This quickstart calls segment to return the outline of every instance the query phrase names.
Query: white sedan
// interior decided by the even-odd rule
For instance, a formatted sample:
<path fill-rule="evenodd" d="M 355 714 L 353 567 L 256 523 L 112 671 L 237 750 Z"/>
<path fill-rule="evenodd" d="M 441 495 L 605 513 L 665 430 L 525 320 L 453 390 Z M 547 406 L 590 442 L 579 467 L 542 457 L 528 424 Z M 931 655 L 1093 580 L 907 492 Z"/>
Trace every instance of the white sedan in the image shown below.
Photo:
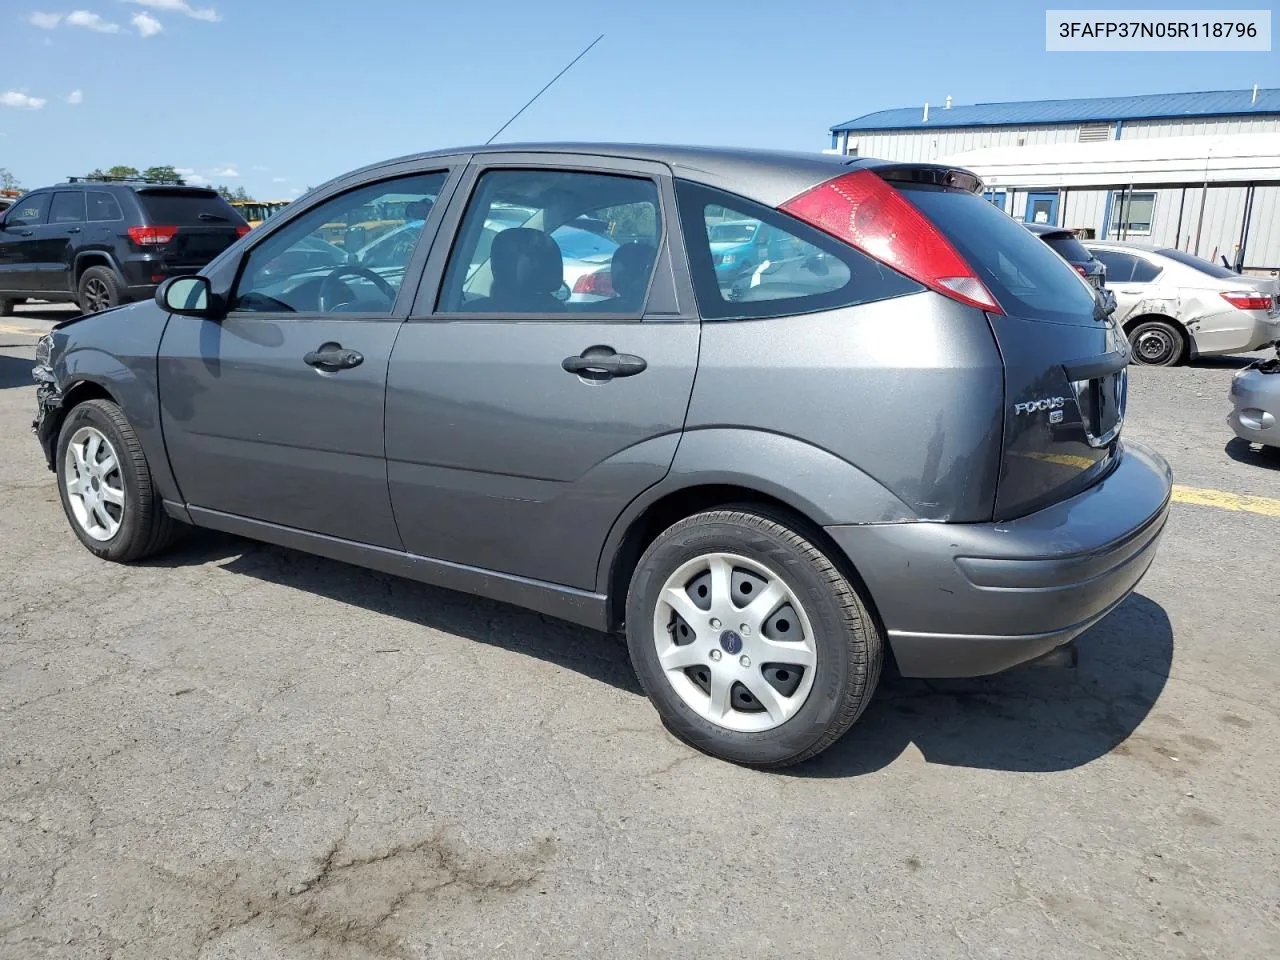
<path fill-rule="evenodd" d="M 1280 284 L 1273 278 L 1246 276 L 1176 249 L 1112 241 L 1083 241 L 1085 247 L 1107 267 L 1106 284 L 1118 301 L 1114 316 L 1129 338 L 1136 363 L 1171 367 L 1191 357 L 1243 353 L 1280 343 Z"/>

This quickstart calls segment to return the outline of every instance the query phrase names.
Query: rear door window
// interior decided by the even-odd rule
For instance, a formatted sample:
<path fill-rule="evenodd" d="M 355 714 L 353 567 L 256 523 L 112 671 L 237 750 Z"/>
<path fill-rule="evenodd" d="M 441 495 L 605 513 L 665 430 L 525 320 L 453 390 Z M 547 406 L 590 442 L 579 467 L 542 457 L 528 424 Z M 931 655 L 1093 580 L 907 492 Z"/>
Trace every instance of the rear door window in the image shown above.
<path fill-rule="evenodd" d="M 1071 234 L 1056 234 L 1045 237 L 1044 241 L 1061 256 L 1069 262 L 1078 263 L 1086 263 L 1090 261 L 1091 255 L 1087 249 Z"/>
<path fill-rule="evenodd" d="M 237 224 L 243 222 L 240 216 L 217 192 L 205 190 L 186 190 L 169 188 L 164 190 L 138 190 L 138 197 L 146 211 L 149 221 L 155 224 L 184 226 L 188 225 L 228 223 Z"/>
<path fill-rule="evenodd" d="M 945 235 L 975 271 L 1005 311 L 1021 318 L 1070 323 L 1092 320 L 1095 308 L 1094 295 L 1077 273 L 1041 239 L 976 194 L 915 184 L 901 191 Z"/>
<path fill-rule="evenodd" d="M 690 182 L 677 180 L 677 197 L 700 313 L 705 319 L 740 319 L 776 317 L 840 308 L 924 291 L 925 287 L 838 241 L 786 215 L 741 197 Z"/>
<path fill-rule="evenodd" d="M 77 191 L 62 191 L 55 194 L 50 211 L 49 220 L 50 224 L 73 223 L 84 222 L 86 210 L 85 196 L 83 192 Z"/>
<path fill-rule="evenodd" d="M 1108 250 L 1094 250 L 1093 255 L 1105 265 L 1107 272 L 1107 282 L 1112 283 L 1121 283 L 1130 282 L 1133 277 L 1134 268 L 1138 261 L 1136 257 L 1126 254 Z"/>

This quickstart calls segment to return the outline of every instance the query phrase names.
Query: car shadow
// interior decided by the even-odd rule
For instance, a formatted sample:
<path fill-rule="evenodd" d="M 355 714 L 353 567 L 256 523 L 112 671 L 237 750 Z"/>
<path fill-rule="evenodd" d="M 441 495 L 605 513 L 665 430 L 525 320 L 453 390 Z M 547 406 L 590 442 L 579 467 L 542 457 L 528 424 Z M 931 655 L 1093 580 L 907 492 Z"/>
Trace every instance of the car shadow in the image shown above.
<path fill-rule="evenodd" d="M 1265 446 L 1255 450 L 1248 440 L 1238 437 L 1229 440 L 1225 446 L 1224 451 L 1230 459 L 1247 465 L 1276 470 L 1280 470 L 1280 448 L 1270 447 Z"/>
<path fill-rule="evenodd" d="M 1079 664 L 1076 668 L 1020 667 L 992 677 L 947 681 L 888 677 L 861 719 L 843 739 L 810 763 L 782 772 L 801 777 L 848 777 L 887 767 L 913 743 L 927 763 L 1018 772 L 1054 772 L 1078 767 L 1104 756 L 1128 739 L 1156 704 L 1170 673 L 1174 644 L 1171 624 L 1162 606 L 1142 594 L 1133 594 L 1104 620 L 1078 638 Z"/>
<path fill-rule="evenodd" d="M 1260 357 L 1253 355 L 1224 355 L 1216 356 L 1197 357 L 1186 364 L 1192 368 L 1215 369 L 1242 369 L 1258 361 Z"/>
<path fill-rule="evenodd" d="M 913 743 L 929 763 L 1022 772 L 1060 771 L 1090 763 L 1125 741 L 1152 709 L 1169 675 L 1173 650 L 1172 625 L 1161 606 L 1137 593 L 1079 639 L 1081 664 L 1076 668 L 1021 668 L 988 678 L 951 681 L 922 681 L 886 676 L 865 714 L 845 737 L 816 759 L 781 771 L 788 776 L 822 778 L 858 776 L 885 768 Z M 224 570 L 295 589 L 547 661 L 637 696 L 643 695 L 631 668 L 625 641 L 511 606 L 232 536 L 200 531 L 168 554 L 148 562 L 147 566 L 172 567 L 214 563 Z"/>
<path fill-rule="evenodd" d="M 19 387 L 32 387 L 36 384 L 32 377 L 33 361 L 30 359 L 15 357 L 0 353 L 0 389 L 5 389 Z"/>

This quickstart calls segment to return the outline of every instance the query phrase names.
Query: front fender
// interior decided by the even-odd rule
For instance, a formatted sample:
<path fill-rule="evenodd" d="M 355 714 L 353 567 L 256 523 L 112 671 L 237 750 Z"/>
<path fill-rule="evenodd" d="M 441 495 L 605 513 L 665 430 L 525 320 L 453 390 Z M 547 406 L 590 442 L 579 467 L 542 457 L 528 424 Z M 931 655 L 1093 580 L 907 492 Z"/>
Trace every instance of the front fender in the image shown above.
<path fill-rule="evenodd" d="M 738 428 L 705 428 L 686 432 L 682 437 L 670 470 L 662 481 L 649 488 L 629 504 L 611 528 L 597 569 L 597 591 L 608 593 L 613 565 L 630 527 L 647 509 L 668 495 L 707 486 L 729 485 L 748 489 L 780 501 L 819 526 L 917 521 L 918 515 L 900 499 L 858 467 L 822 449 L 795 438 L 776 433 Z"/>

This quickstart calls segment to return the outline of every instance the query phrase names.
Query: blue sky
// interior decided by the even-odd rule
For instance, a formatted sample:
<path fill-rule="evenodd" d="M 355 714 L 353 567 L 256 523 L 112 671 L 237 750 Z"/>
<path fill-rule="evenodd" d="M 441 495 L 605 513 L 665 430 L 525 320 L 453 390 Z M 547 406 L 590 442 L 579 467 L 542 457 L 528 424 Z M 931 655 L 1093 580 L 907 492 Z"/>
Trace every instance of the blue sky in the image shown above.
<path fill-rule="evenodd" d="M 1275 86 L 1280 79 L 1280 53 L 1078 54 L 1044 52 L 1044 4 L 999 0 L 984 4 L 788 0 L 784 3 L 678 0 L 591 4 L 576 0 L 91 0 L 0 0 L 0 34 L 6 40 L 0 64 L 0 162 L 31 188 L 100 166 L 168 163 L 215 182 L 244 186 L 260 198 L 285 197 L 361 164 L 423 149 L 481 142 L 599 32 L 606 38 L 504 134 L 502 140 L 573 139 L 725 144 L 818 150 L 828 145 L 828 126 L 874 110 L 954 99 L 955 103 Z M 1210 6 L 1165 2 L 1164 8 Z"/>

